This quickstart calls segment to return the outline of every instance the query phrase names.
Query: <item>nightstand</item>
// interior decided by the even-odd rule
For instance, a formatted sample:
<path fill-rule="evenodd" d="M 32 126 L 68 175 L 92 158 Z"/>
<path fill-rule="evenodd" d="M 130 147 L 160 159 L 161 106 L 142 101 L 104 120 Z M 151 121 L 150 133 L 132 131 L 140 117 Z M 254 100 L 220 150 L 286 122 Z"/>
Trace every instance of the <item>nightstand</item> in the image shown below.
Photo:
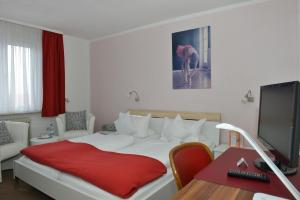
<path fill-rule="evenodd" d="M 228 149 L 228 145 L 226 144 L 222 144 L 220 145 L 219 145 L 213 149 L 214 159 L 215 159 L 223 153 Z"/>
<path fill-rule="evenodd" d="M 49 143 L 59 141 L 59 137 L 57 136 L 53 136 L 50 138 L 43 139 L 38 137 L 34 138 L 31 138 L 30 140 L 30 144 L 31 146 L 34 145 Z"/>

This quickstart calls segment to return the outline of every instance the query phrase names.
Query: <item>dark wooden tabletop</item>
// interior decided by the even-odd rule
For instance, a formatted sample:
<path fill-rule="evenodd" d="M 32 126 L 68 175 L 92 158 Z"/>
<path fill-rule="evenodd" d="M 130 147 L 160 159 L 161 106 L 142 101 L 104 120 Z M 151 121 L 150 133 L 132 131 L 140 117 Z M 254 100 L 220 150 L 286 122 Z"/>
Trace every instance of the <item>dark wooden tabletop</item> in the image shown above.
<path fill-rule="evenodd" d="M 249 191 L 238 188 L 227 186 L 201 180 L 198 180 L 194 179 L 187 185 L 175 194 L 176 195 L 171 198 L 173 200 L 206 200 L 221 200 L 225 199 L 228 200 L 251 200 L 253 197 L 254 193 Z"/>

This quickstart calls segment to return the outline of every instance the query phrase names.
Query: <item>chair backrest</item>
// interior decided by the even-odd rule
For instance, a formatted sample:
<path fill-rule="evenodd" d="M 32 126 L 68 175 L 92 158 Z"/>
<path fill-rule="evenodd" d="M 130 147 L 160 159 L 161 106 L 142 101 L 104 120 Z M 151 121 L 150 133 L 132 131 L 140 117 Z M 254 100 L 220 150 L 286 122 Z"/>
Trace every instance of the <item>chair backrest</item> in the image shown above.
<path fill-rule="evenodd" d="M 201 143 L 195 142 L 191 142 L 189 143 L 185 143 L 175 147 L 171 150 L 169 154 L 170 162 L 178 190 L 179 190 L 191 181 L 195 175 L 197 173 L 202 169 L 208 165 L 213 159 L 213 157 L 212 153 L 206 145 Z"/>
<path fill-rule="evenodd" d="M 12 135 L 14 142 L 19 143 L 21 143 L 23 146 L 23 148 L 27 146 L 28 146 L 29 127 L 29 123 L 25 122 L 9 121 L 5 121 L 5 122 L 10 134 Z"/>

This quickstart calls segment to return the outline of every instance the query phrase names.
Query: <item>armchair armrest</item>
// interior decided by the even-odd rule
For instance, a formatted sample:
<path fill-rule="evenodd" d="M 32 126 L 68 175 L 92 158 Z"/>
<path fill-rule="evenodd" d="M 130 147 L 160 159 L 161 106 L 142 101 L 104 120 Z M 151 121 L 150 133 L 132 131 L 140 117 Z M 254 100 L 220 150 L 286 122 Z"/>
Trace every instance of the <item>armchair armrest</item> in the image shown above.
<path fill-rule="evenodd" d="M 61 136 L 63 135 L 65 131 L 64 124 L 63 120 L 59 117 L 56 117 L 57 127 L 58 131 L 58 135 Z"/>
<path fill-rule="evenodd" d="M 91 114 L 90 115 L 88 122 L 88 128 L 87 126 L 89 134 L 93 134 L 94 132 L 94 130 L 95 116 Z"/>
<path fill-rule="evenodd" d="M 28 146 L 28 140 L 29 128 L 29 124 L 27 123 L 21 122 L 17 122 L 7 121 L 5 122 L 6 124 L 8 129 L 14 140 L 14 142 L 20 143 L 25 146 L 24 147 Z"/>

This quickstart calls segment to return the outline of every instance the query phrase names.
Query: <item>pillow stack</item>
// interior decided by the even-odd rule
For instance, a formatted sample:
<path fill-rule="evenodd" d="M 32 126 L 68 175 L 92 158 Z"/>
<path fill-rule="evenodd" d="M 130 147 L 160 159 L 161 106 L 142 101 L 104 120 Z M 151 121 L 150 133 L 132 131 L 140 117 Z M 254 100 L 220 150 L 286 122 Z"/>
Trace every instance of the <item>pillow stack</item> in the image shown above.
<path fill-rule="evenodd" d="M 187 142 L 194 141 L 199 141 L 202 135 L 201 132 L 203 126 L 206 120 L 207 119 L 202 119 L 198 121 L 192 121 L 188 123 L 183 120 L 179 114 L 178 114 L 175 119 L 170 119 L 166 117 L 164 119 L 164 123 L 161 134 L 161 139 L 165 141 Z"/>
<path fill-rule="evenodd" d="M 121 113 L 120 112 L 119 117 L 114 123 L 118 133 L 121 134 L 131 135 L 136 137 L 143 138 L 149 136 L 150 132 L 151 132 L 148 127 L 149 127 L 150 119 L 151 119 L 151 115 L 149 113 L 147 116 L 143 116 L 129 115 L 129 113 Z"/>
<path fill-rule="evenodd" d="M 179 114 L 178 114 L 175 119 L 170 119 L 165 116 L 163 126 L 161 132 L 161 137 L 160 139 L 164 141 L 181 143 L 184 142 L 196 142 L 198 141 L 203 142 L 208 141 L 206 137 L 202 132 L 202 128 L 207 119 L 202 119 L 198 121 L 187 120 L 183 120 Z M 118 119 L 114 123 L 118 134 L 132 135 L 132 136 L 140 138 L 144 138 L 154 134 L 154 133 L 149 127 L 151 116 L 149 113 L 147 116 L 141 116 L 131 115 L 128 113 L 120 113 Z"/>

